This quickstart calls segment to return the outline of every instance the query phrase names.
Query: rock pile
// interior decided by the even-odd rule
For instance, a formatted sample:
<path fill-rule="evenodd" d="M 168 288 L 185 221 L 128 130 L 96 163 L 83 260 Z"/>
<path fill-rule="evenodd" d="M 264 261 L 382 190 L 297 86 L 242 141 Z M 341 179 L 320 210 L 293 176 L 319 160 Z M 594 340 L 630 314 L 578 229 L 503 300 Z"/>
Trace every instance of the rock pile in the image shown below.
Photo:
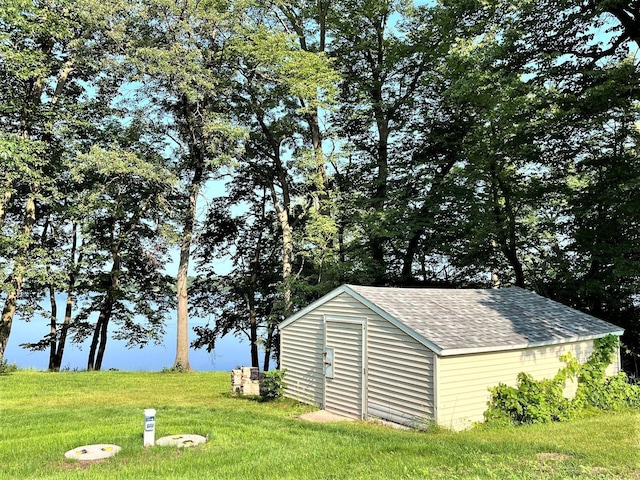
<path fill-rule="evenodd" d="M 238 393 L 242 395 L 260 395 L 260 385 L 263 375 L 257 367 L 240 367 L 242 368 L 231 370 L 231 393 Z"/>

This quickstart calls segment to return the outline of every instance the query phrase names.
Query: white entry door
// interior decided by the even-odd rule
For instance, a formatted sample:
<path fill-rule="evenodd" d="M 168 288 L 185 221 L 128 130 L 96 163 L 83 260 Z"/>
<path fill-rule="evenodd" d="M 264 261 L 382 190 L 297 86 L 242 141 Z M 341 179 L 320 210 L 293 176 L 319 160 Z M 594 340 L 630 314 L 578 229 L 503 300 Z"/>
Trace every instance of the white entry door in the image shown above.
<path fill-rule="evenodd" d="M 351 319 L 326 318 L 325 325 L 325 336 L 324 367 L 325 379 L 324 406 L 325 410 L 353 418 L 360 419 L 365 418 L 366 393 L 366 324 L 365 320 Z"/>

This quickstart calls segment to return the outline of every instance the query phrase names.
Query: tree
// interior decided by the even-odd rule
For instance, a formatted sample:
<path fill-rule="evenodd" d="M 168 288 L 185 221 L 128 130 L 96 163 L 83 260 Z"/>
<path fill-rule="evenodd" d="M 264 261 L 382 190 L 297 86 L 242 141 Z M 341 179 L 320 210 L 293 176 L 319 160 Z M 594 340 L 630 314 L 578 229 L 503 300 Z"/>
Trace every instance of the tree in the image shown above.
<path fill-rule="evenodd" d="M 401 2 L 381 2 L 373 0 L 362 3 L 342 2 L 332 10 L 328 27 L 332 41 L 326 48 L 343 77 L 340 86 L 340 105 L 332 119 L 343 138 L 349 142 L 351 150 L 349 162 L 341 169 L 340 176 L 346 178 L 344 195 L 357 199 L 350 209 L 356 215 L 346 222 L 357 226 L 350 235 L 354 240 L 363 237 L 365 245 L 358 240 L 350 247 L 360 250 L 356 264 L 362 270 L 356 275 L 363 281 L 381 285 L 389 282 L 393 252 L 390 243 L 402 227 L 402 210 L 406 207 L 395 188 L 403 157 L 411 157 L 416 142 L 410 137 L 410 126 L 415 106 L 423 94 L 421 81 L 427 71 L 431 56 L 431 45 L 423 45 L 415 35 L 411 8 Z"/>
<path fill-rule="evenodd" d="M 174 142 L 175 171 L 181 182 L 182 202 L 179 208 L 178 222 L 181 226 L 179 263 L 176 279 L 177 301 L 177 332 L 175 365 L 190 371 L 188 356 L 188 298 L 187 279 L 196 223 L 198 198 L 202 188 L 214 172 L 232 156 L 242 132 L 228 121 L 230 79 L 234 74 L 232 53 L 226 49 L 243 10 L 242 6 L 214 1 L 178 4 L 161 0 L 151 0 L 144 3 L 135 28 L 140 41 L 131 56 L 135 69 L 133 79 L 142 83 L 140 94 L 150 105 L 149 113 L 153 112 L 158 123 L 166 125 L 165 132 Z"/>
<path fill-rule="evenodd" d="M 205 347 L 210 352 L 215 349 L 216 340 L 230 333 L 249 339 L 252 366 L 260 368 L 259 345 L 264 346 L 263 370 L 268 370 L 272 356 L 275 328 L 282 318 L 277 311 L 279 268 L 277 220 L 273 211 L 269 212 L 267 208 L 270 197 L 266 189 L 259 193 L 244 187 L 247 177 L 243 175 L 243 185 L 235 184 L 231 186 L 230 198 L 218 198 L 210 207 L 198 256 L 198 267 L 199 275 L 194 282 L 195 299 L 194 303 L 203 314 L 214 315 L 213 326 L 208 325 L 194 328 L 197 338 L 193 344 L 195 348 Z M 228 273 L 216 273 L 218 263 L 225 258 L 231 260 L 232 266 Z M 234 216 L 229 206 L 244 203 L 246 211 Z"/>
<path fill-rule="evenodd" d="M 574 168 L 567 179 L 568 201 L 563 224 L 563 232 L 569 240 L 565 246 L 563 268 L 550 283 L 561 300 L 594 315 L 625 327 L 626 331 L 623 340 L 631 352 L 624 360 L 628 367 L 639 353 L 637 340 L 640 324 L 637 294 L 640 283 L 640 240 L 638 233 L 640 218 L 638 207 L 638 177 L 639 167 L 637 123 L 640 119 L 638 109 L 638 65 L 630 61 L 624 61 L 591 73 L 584 94 L 572 100 L 572 110 L 580 115 L 572 124 L 574 135 L 583 138 Z"/>
<path fill-rule="evenodd" d="M 0 95 L 3 104 L 1 141 L 4 168 L 0 184 L 0 219 L 10 241 L 6 242 L 4 254 L 10 265 L 8 279 L 3 285 L 6 295 L 0 325 L 0 356 L 4 352 L 23 285 L 36 268 L 34 251 L 37 244 L 36 225 L 46 217 L 42 212 L 55 194 L 55 179 L 64 169 L 63 162 L 70 154 L 66 149 L 67 145 L 75 145 L 72 138 L 68 136 L 69 126 L 77 124 L 76 117 L 88 106 L 98 70 L 110 51 L 107 47 L 115 41 L 119 29 L 105 30 L 113 12 L 122 11 L 117 0 L 98 3 L 91 1 L 42 3 L 26 0 L 13 0 L 4 7 L 0 18 L 3 40 L 0 44 L 0 74 L 3 79 Z M 23 205 L 19 214 L 16 205 Z"/>
<path fill-rule="evenodd" d="M 503 16 L 493 23 L 501 32 L 501 38 L 510 39 L 502 55 L 502 63 L 519 69 L 545 92 L 549 107 L 543 120 L 545 134 L 538 139 L 549 175 L 548 188 L 544 193 L 553 195 L 555 218 L 547 223 L 552 240 L 538 255 L 529 283 L 543 293 L 582 310 L 627 327 L 627 338 L 633 350 L 637 348 L 638 305 L 636 295 L 638 282 L 637 241 L 634 234 L 638 219 L 632 212 L 637 205 L 629 194 L 634 191 L 637 156 L 637 138 L 635 124 L 638 120 L 638 63 L 635 54 L 628 55 L 638 44 L 638 3 L 634 1 L 590 1 L 577 6 L 572 2 L 524 2 L 519 9 L 508 9 L 505 2 L 495 2 Z M 535 214 L 541 219 L 544 210 Z M 520 55 L 519 64 L 512 60 Z"/>
<path fill-rule="evenodd" d="M 292 313 L 293 303 L 292 293 L 294 279 L 295 231 L 301 219 L 308 214 L 309 208 L 317 204 L 327 193 L 324 186 L 324 159 L 318 143 L 320 134 L 316 124 L 318 109 L 327 105 L 336 76 L 323 55 L 302 49 L 296 45 L 296 38 L 285 33 L 271 32 L 259 25 L 248 29 L 251 41 L 238 50 L 243 56 L 234 98 L 237 119 L 249 132 L 242 160 L 254 165 L 252 178 L 258 190 L 266 188 L 270 195 L 270 203 L 276 214 L 280 229 L 282 279 L 281 283 L 282 313 L 285 317 Z M 270 24 L 268 16 L 263 22 Z"/>
<path fill-rule="evenodd" d="M 293 311 L 294 266 L 302 258 L 296 255 L 297 237 L 303 234 L 301 229 L 309 215 L 326 205 L 328 183 L 319 122 L 319 110 L 326 106 L 336 77 L 325 58 L 307 43 L 305 37 L 296 37 L 280 31 L 279 14 L 294 15 L 295 6 L 279 6 L 274 17 L 272 12 L 259 5 L 250 10 L 254 20 L 243 25 L 243 36 L 232 46 L 238 57 L 238 68 L 233 87 L 233 119 L 248 132 L 233 178 L 228 185 L 232 193 L 222 202 L 232 204 L 232 211 L 225 210 L 220 202 L 214 202 L 205 226 L 202 248 L 204 265 L 211 262 L 212 252 L 224 248 L 216 243 L 219 236 L 218 230 L 226 226 L 227 237 L 234 245 L 228 254 L 234 264 L 232 271 L 224 275 L 215 274 L 211 264 L 206 269 L 207 275 L 193 283 L 199 288 L 198 299 L 200 305 L 207 305 L 217 313 L 214 327 L 197 328 L 196 346 L 214 348 L 216 339 L 230 332 L 245 333 L 249 339 L 253 365 L 258 365 L 258 330 L 263 332 L 262 344 L 265 348 L 264 368 L 268 368 L 273 346 L 277 344 L 276 324 Z M 280 275 L 274 277 L 274 252 L 276 247 L 280 249 Z M 229 220 L 233 210 L 244 212 L 238 219 Z M 283 22 L 287 29 L 289 20 L 296 22 L 301 19 L 290 16 Z"/>
<path fill-rule="evenodd" d="M 82 224 L 82 234 L 89 244 L 83 252 L 87 262 L 86 281 L 90 282 L 90 301 L 83 314 L 85 318 L 93 309 L 99 313 L 93 331 L 87 366 L 88 371 L 101 369 L 109 333 L 108 326 L 113 317 L 121 326 L 120 333 L 116 333 L 116 338 L 127 338 L 130 345 L 143 346 L 149 337 L 158 339 L 163 331 L 162 326 L 167 306 L 167 278 L 160 271 L 166 262 L 167 246 L 162 233 L 171 210 L 166 197 L 174 181 L 158 157 L 144 158 L 140 153 L 117 148 L 105 149 L 94 147 L 89 153 L 78 157 L 78 162 L 73 169 L 74 176 L 85 186 L 80 201 L 86 216 Z M 143 315 L 151 324 L 146 329 L 135 322 L 135 315 Z M 84 335 L 80 331 L 77 336 L 82 339 Z"/>
<path fill-rule="evenodd" d="M 330 114 L 335 105 L 335 95 L 333 82 L 337 84 L 339 77 L 336 72 L 332 80 L 328 75 L 321 88 L 327 90 L 326 94 L 317 96 L 299 95 L 298 99 L 301 109 L 299 132 L 303 137 L 308 146 L 298 146 L 297 156 L 304 161 L 297 164 L 303 168 L 302 175 L 305 180 L 305 192 L 312 206 L 307 210 L 303 224 L 293 237 L 308 270 L 314 270 L 302 283 L 309 283 L 307 290 L 315 289 L 319 297 L 341 281 L 336 253 L 341 249 L 338 222 L 340 217 L 339 192 L 334 178 L 336 154 L 335 149 L 336 136 L 329 123 Z M 295 36 L 301 51 L 316 54 L 322 58 L 327 52 L 328 34 L 334 5 L 328 1 L 310 2 L 303 0 L 298 2 L 276 2 L 273 8 L 279 24 L 283 26 L 285 31 Z"/>

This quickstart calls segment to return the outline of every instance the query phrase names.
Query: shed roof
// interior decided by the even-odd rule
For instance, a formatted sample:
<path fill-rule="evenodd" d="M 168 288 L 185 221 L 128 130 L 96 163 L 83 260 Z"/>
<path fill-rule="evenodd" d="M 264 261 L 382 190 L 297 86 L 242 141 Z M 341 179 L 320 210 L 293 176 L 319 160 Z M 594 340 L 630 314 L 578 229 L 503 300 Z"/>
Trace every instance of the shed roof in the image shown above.
<path fill-rule="evenodd" d="M 523 348 L 599 338 L 608 334 L 621 335 L 624 331 L 616 326 L 527 290 L 517 287 L 498 289 L 449 289 L 373 287 L 344 285 L 284 322 L 282 328 L 303 314 L 342 293 L 350 295 L 412 336 L 440 355 L 448 355 Z"/>

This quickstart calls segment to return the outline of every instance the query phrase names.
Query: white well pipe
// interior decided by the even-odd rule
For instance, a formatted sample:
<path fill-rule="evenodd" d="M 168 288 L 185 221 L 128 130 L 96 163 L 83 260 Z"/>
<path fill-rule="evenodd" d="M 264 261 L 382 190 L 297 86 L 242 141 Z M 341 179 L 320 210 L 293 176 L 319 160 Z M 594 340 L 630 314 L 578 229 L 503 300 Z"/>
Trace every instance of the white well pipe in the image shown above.
<path fill-rule="evenodd" d="M 145 446 L 154 446 L 155 442 L 155 419 L 156 409 L 145 409 L 144 412 L 145 421 L 144 421 L 143 444 Z"/>

